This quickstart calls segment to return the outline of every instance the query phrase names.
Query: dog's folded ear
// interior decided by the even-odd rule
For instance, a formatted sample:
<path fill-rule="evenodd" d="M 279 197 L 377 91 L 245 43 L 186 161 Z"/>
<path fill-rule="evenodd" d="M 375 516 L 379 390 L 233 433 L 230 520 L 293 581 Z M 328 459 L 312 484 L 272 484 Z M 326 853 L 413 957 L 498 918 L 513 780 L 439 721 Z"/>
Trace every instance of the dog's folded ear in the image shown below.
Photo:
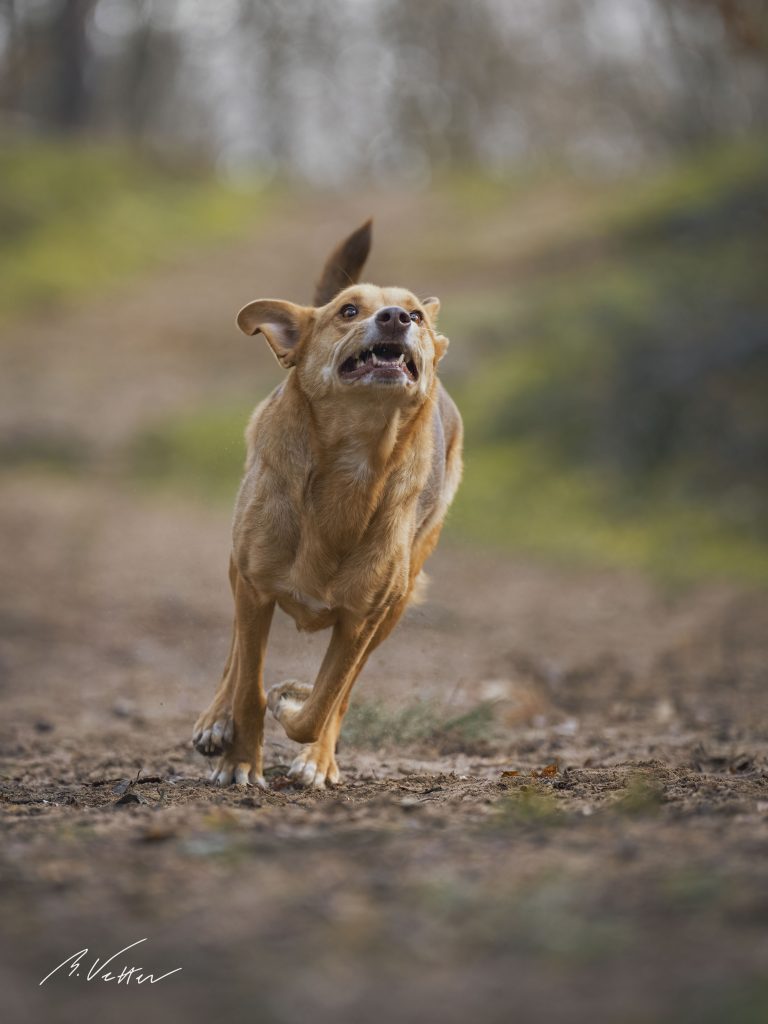
<path fill-rule="evenodd" d="M 322 306 L 328 303 L 341 291 L 349 285 L 359 281 L 361 273 L 370 252 L 372 232 L 372 219 L 369 219 L 345 239 L 328 258 L 316 287 L 314 298 L 314 306 Z"/>
<path fill-rule="evenodd" d="M 246 335 L 263 334 L 281 365 L 287 368 L 295 365 L 302 340 L 306 333 L 314 313 L 312 309 L 281 300 L 261 299 L 252 302 L 243 307 L 237 315 L 237 324 Z"/>
<path fill-rule="evenodd" d="M 423 300 L 421 304 L 429 319 L 433 326 L 435 325 L 440 308 L 440 300 L 436 297 L 430 297 Z M 438 333 L 434 335 L 436 357 L 436 361 L 442 359 L 449 345 L 449 340 L 445 335 Z"/>

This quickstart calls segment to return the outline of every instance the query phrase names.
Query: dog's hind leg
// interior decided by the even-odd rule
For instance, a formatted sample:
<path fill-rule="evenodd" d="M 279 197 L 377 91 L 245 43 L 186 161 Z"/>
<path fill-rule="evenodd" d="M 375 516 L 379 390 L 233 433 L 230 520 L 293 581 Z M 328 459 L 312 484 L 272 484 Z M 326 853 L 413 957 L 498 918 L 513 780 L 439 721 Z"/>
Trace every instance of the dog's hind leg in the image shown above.
<path fill-rule="evenodd" d="M 224 749 L 230 745 L 233 737 L 232 699 L 237 672 L 237 654 L 238 642 L 237 617 L 235 616 L 229 653 L 220 682 L 213 700 L 209 706 L 198 718 L 193 729 L 192 742 L 196 749 L 205 756 L 223 755 Z M 237 571 L 233 561 L 230 557 L 229 578 L 234 599 L 236 596 Z"/>
<path fill-rule="evenodd" d="M 264 601 L 243 579 L 231 562 L 230 579 L 235 600 L 235 620 L 231 650 L 217 693 L 207 710 L 200 715 L 193 730 L 193 744 L 202 754 L 221 758 L 210 777 L 220 785 L 252 783 L 264 787 L 263 768 L 263 725 L 266 703 L 263 687 L 263 665 L 267 639 L 274 608 L 274 601 Z"/>

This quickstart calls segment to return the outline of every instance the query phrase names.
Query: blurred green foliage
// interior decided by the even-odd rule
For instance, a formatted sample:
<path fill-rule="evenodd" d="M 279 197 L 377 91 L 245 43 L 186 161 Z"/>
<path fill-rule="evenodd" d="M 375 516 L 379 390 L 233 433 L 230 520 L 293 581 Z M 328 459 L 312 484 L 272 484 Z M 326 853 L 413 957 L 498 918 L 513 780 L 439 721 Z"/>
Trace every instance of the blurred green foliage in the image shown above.
<path fill-rule="evenodd" d="M 200 169 L 160 163 L 126 148 L 82 145 L 75 147 L 37 140 L 0 147 L 0 317 L 90 294 L 183 251 L 189 245 L 226 238 L 249 227 L 260 213 L 259 191 L 222 184 Z"/>
<path fill-rule="evenodd" d="M 203 498 L 233 500 L 242 475 L 245 459 L 244 431 L 255 402 L 248 404 L 234 403 L 228 406 L 212 406 L 194 409 L 151 426 L 134 440 L 127 455 L 129 472 L 148 484 L 172 490 L 184 489 Z"/>
<path fill-rule="evenodd" d="M 651 568 L 674 579 L 713 575 L 768 581 L 768 299 L 768 149 L 749 148 L 701 159 L 644 187 L 631 188 L 618 206 L 606 208 L 601 228 L 552 262 L 552 272 L 536 277 L 521 307 L 519 296 L 508 304 L 504 334 L 498 316 L 474 316 L 466 345 L 475 347 L 479 357 L 472 374 L 453 386 L 467 422 L 467 471 L 453 517 L 454 525 L 470 536 L 542 553 Z"/>

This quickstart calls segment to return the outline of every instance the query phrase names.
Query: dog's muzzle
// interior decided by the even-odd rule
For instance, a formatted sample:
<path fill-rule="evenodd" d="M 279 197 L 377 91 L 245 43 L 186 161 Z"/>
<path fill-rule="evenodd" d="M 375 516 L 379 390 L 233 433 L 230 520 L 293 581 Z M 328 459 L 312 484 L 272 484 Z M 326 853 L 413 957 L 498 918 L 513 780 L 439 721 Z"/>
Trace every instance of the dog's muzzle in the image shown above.
<path fill-rule="evenodd" d="M 409 338 L 412 321 L 407 312 L 399 307 L 385 307 L 375 314 L 359 350 L 345 359 L 339 369 L 339 376 L 342 381 L 350 383 L 354 382 L 407 384 L 417 382 L 419 375 L 414 350 Z"/>

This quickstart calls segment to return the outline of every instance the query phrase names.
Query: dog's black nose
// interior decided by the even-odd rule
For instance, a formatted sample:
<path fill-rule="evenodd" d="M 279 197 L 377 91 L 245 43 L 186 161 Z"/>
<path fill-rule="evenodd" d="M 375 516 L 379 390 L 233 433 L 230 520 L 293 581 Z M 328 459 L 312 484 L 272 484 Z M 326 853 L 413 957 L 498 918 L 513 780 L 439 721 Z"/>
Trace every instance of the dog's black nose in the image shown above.
<path fill-rule="evenodd" d="M 381 308 L 375 315 L 375 322 L 381 332 L 396 336 L 402 334 L 411 323 L 410 315 L 402 307 L 394 306 Z"/>

